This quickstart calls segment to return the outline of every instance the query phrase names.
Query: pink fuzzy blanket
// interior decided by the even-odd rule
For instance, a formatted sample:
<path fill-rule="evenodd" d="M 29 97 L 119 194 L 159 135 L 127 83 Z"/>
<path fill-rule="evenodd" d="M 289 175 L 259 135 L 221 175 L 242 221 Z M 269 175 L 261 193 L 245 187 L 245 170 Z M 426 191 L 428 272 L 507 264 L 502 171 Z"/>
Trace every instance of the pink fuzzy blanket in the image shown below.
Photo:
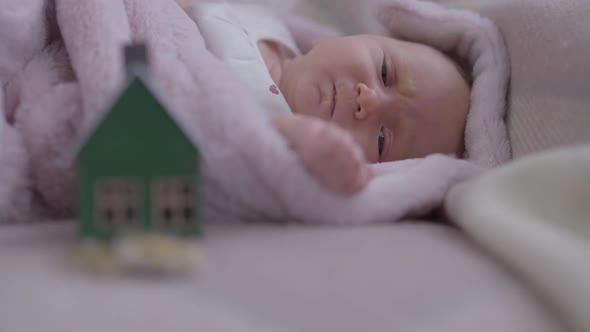
<path fill-rule="evenodd" d="M 275 131 L 256 102 L 233 81 L 229 69 L 207 51 L 197 26 L 172 0 L 27 0 L 0 0 L 0 99 L 5 119 L 0 125 L 0 222 L 71 216 L 74 212 L 75 180 L 70 153 L 77 140 L 107 106 L 120 87 L 123 77 L 121 50 L 123 44 L 133 40 L 145 41 L 150 48 L 153 83 L 175 112 L 181 113 L 197 140 L 204 159 L 206 207 L 210 219 L 291 221 L 347 224 L 394 221 L 403 217 L 424 215 L 439 207 L 447 191 L 454 183 L 469 178 L 480 170 L 472 163 L 447 156 L 435 155 L 421 159 L 374 165 L 376 176 L 364 191 L 352 197 L 336 196 L 323 189 L 308 172 L 282 136 Z M 312 37 L 333 32 L 293 19 L 291 28 L 302 48 L 306 50 Z M 455 47 L 475 47 L 464 51 L 472 55 L 482 51 L 481 43 L 462 44 Z M 487 74 L 485 63 L 481 61 L 476 69 Z M 484 148 L 489 139 L 474 143 L 477 148 Z M 479 91 L 490 85 L 476 80 Z M 438 7 L 427 7 L 429 15 Z M 500 114 L 492 117 L 493 122 L 502 118 Z M 425 32 L 417 28 L 418 39 Z M 504 152 L 495 162 L 507 158 Z M 490 81 L 494 76 L 483 76 Z"/>

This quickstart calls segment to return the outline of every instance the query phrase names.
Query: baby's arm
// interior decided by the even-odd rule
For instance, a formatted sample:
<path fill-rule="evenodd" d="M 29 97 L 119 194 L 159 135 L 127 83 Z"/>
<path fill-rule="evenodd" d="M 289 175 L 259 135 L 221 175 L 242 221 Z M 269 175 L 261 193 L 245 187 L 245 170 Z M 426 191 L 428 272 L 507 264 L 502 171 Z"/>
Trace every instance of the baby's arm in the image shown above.
<path fill-rule="evenodd" d="M 314 175 L 322 185 L 329 190 L 339 194 L 350 195 L 362 191 L 372 177 L 371 167 L 365 159 L 361 149 L 347 132 L 332 124 L 315 118 L 297 115 L 279 116 L 273 120 L 275 127 L 287 140 L 293 149 L 300 157 L 310 173 Z"/>

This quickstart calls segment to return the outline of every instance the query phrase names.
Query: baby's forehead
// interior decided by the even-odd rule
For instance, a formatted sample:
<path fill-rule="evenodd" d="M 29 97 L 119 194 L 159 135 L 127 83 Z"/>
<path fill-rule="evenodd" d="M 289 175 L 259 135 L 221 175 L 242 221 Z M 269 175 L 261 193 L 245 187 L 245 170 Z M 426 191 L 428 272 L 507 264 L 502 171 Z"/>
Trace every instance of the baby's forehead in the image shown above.
<path fill-rule="evenodd" d="M 407 55 L 412 55 L 421 54 L 420 58 L 430 62 L 438 63 L 439 65 L 443 64 L 455 71 L 459 72 L 462 78 L 469 83 L 471 82 L 470 76 L 467 74 L 469 71 L 462 61 L 453 55 L 444 52 L 430 45 L 422 43 L 406 40 L 396 38 L 391 36 L 375 34 L 359 34 L 348 36 L 351 40 L 351 42 L 357 42 L 364 43 L 369 42 L 374 43 L 378 43 L 383 49 L 388 50 L 395 54 L 404 53 Z"/>

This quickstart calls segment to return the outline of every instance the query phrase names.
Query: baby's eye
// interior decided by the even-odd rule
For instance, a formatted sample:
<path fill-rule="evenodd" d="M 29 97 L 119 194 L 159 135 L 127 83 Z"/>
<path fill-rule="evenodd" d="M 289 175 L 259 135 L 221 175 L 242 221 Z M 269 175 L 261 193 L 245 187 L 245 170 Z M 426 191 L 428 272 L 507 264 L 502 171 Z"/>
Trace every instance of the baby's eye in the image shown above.
<path fill-rule="evenodd" d="M 385 58 L 384 57 L 382 64 L 381 71 L 381 75 L 382 81 L 384 85 L 387 85 L 387 77 L 388 79 L 387 66 L 385 60 Z"/>
<path fill-rule="evenodd" d="M 381 156 L 384 148 L 385 142 L 385 137 L 384 132 L 382 127 L 379 132 L 378 141 L 378 152 L 380 158 Z"/>

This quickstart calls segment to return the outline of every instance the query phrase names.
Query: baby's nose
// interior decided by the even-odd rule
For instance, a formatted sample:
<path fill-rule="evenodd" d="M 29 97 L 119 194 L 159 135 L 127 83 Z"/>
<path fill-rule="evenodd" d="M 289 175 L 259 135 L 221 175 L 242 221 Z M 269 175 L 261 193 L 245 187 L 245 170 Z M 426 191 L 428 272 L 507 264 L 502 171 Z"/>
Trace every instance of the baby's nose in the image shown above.
<path fill-rule="evenodd" d="M 359 83 L 355 86 L 357 94 L 357 109 L 354 116 L 358 119 L 363 119 L 376 110 L 379 104 L 377 93 L 373 90 L 363 83 Z"/>

